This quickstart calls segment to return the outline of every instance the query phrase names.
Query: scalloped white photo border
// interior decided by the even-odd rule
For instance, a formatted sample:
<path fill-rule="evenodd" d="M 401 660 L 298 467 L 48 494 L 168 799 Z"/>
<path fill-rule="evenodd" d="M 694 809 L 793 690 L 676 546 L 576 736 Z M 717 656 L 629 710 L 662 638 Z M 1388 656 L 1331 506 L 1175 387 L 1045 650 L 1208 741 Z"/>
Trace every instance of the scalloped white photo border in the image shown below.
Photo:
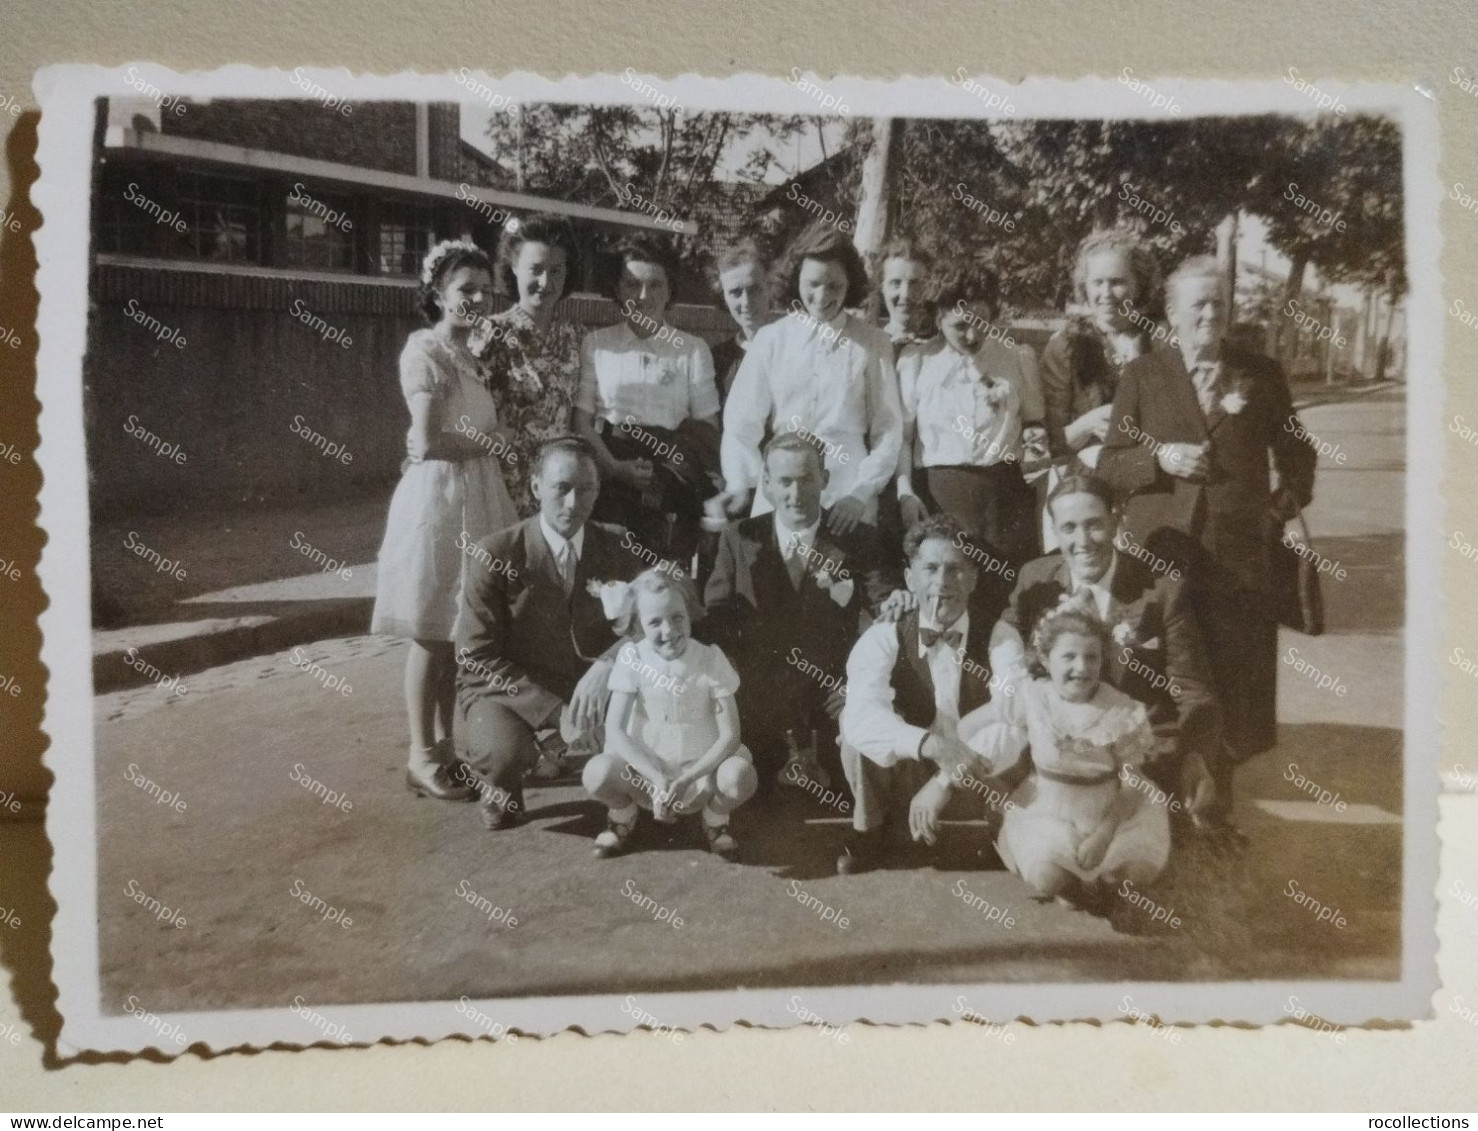
<path fill-rule="evenodd" d="M 795 986 L 781 989 L 642 994 L 643 1005 L 673 1028 L 788 1027 L 803 1023 L 786 1005 L 795 993 L 830 1025 L 917 1023 L 958 1019 L 957 996 L 996 1021 L 1123 1020 L 1122 997 L 1167 1023 L 1277 1023 L 1290 994 L 1323 1019 L 1343 1026 L 1432 1018 L 1437 988 L 1438 770 L 1441 606 L 1418 596 L 1440 593 L 1442 414 L 1438 143 L 1435 102 L 1420 87 L 1327 81 L 1314 75 L 1309 80 L 1353 110 L 1381 112 L 1401 125 L 1409 292 L 1407 410 L 1401 975 L 1394 981 Z M 295 74 L 349 100 L 455 101 L 477 105 L 453 68 L 443 75 L 356 76 L 343 69 L 226 67 L 215 71 L 180 73 L 140 60 L 117 68 L 63 64 L 40 69 L 33 84 L 41 111 L 34 202 L 44 219 L 34 239 L 39 267 L 40 526 L 48 533 L 38 572 L 50 602 L 40 620 L 49 685 L 43 727 L 51 742 L 44 762 L 55 776 L 45 818 L 53 853 L 53 971 L 63 1023 L 58 1052 L 158 1049 L 157 1037 L 132 1017 L 100 1012 L 87 478 L 82 391 L 88 301 L 91 161 L 95 97 L 137 95 L 128 67 L 171 96 L 303 98 Z M 886 82 L 792 71 L 790 79 L 747 74 L 726 78 L 637 76 L 629 67 L 623 73 L 552 80 L 523 72 L 496 79 L 472 70 L 470 76 L 517 102 L 646 103 L 634 93 L 634 79 L 649 83 L 688 109 L 817 114 L 819 104 L 796 86 L 797 77 L 819 83 L 855 116 L 990 118 L 981 101 L 950 79 L 964 70 Z M 1029 79 L 1019 84 L 970 75 L 1009 98 L 1013 118 L 1170 118 L 1117 78 Z M 620 994 L 482 1000 L 472 1004 L 519 1034 L 625 1032 L 637 1027 Z M 324 1006 L 355 1037 L 354 1044 L 483 1035 L 453 1001 Z M 1311 100 L 1278 75 L 1259 81 L 1190 81 L 1148 77 L 1187 117 L 1273 113 L 1309 115 Z M 216 1049 L 314 1044 L 309 1025 L 287 1008 L 162 1014 L 198 1045 Z"/>

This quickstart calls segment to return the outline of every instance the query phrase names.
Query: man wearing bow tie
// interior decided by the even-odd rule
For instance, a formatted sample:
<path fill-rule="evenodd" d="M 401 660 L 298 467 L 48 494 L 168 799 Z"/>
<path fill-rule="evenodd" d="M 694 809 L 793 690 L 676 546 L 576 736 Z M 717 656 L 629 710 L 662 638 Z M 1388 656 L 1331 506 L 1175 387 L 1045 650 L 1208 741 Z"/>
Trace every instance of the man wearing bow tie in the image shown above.
<path fill-rule="evenodd" d="M 766 444 L 760 488 L 773 511 L 730 524 L 721 535 L 713 570 L 704 589 L 708 615 L 697 628 L 706 641 L 721 647 L 743 681 L 738 700 L 744 740 L 752 752 L 764 791 L 779 783 L 809 789 L 787 765 L 787 730 L 801 748 L 810 747 L 813 730 L 823 780 L 836 770 L 836 718 L 842 707 L 846 655 L 860 632 L 864 618 L 870 620 L 894 589 L 894 579 L 882 565 L 874 527 L 860 522 L 844 534 L 830 532 L 821 498 L 829 479 L 820 442 L 795 431 L 781 431 Z"/>
<path fill-rule="evenodd" d="M 854 798 L 854 831 L 836 865 L 840 875 L 864 871 L 880 863 L 889 828 L 929 844 L 934 842 L 939 811 L 950 792 L 938 783 L 958 779 L 967 771 L 978 780 L 989 776 L 976 755 L 957 738 L 959 720 L 1005 687 L 988 670 L 990 647 L 1001 606 L 995 602 L 989 610 L 971 602 L 979 577 L 978 550 L 970 536 L 949 516 L 941 513 L 916 524 L 905 537 L 906 581 L 917 605 L 894 623 L 878 623 L 863 632 L 847 662 L 847 698 L 841 714 L 842 761 Z"/>
<path fill-rule="evenodd" d="M 1132 361 L 1121 376 L 1098 470 L 1124 502 L 1124 531 L 1128 538 L 1159 558 L 1172 562 L 1185 574 L 1210 663 L 1212 683 L 1221 704 L 1230 757 L 1238 761 L 1272 748 L 1276 741 L 1277 628 L 1272 587 L 1272 548 L 1286 523 L 1311 502 L 1317 454 L 1293 411 L 1287 381 L 1276 362 L 1225 343 L 1230 303 L 1220 268 L 1211 257 L 1197 257 L 1183 263 L 1167 280 L 1168 313 L 1175 335 L 1172 344 Z"/>

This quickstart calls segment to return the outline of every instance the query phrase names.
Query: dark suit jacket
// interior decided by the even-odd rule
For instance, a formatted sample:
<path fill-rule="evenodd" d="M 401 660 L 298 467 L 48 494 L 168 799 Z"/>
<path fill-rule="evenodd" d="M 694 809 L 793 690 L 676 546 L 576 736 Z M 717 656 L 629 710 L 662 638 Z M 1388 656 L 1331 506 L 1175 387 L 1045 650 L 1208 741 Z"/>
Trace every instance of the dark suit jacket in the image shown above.
<path fill-rule="evenodd" d="M 473 702 L 494 695 L 536 727 L 559 701 L 567 701 L 590 663 L 621 643 L 596 596 L 587 592 L 587 581 L 632 580 L 646 565 L 625 543 L 626 532 L 619 527 L 588 521 L 572 592 L 565 596 L 558 569 L 535 516 L 480 540 L 478 557 L 468 562 L 458 634 L 458 701 L 464 713 Z"/>
<path fill-rule="evenodd" d="M 1115 605 L 1113 623 L 1127 623 L 1131 637 L 1124 644 L 1112 643 L 1105 657 L 1104 677 L 1116 688 L 1145 705 L 1158 740 L 1157 760 L 1190 749 L 1208 749 L 1220 733 L 1220 712 L 1211 687 L 1207 657 L 1183 579 L 1162 575 L 1134 556 L 1119 550 L 1110 592 Z M 1072 588 L 1068 566 L 1059 552 L 1030 561 L 1022 569 L 1009 606 L 1002 616 L 1028 644 L 1039 620 Z"/>
<path fill-rule="evenodd" d="M 729 523 L 721 534 L 714 568 L 705 587 L 707 615 L 700 626 L 703 637 L 721 648 L 744 680 L 762 683 L 794 678 L 796 672 L 788 657 L 798 647 L 807 660 L 844 679 L 846 658 L 865 620 L 869 619 L 899 581 L 883 564 L 875 528 L 861 522 L 846 536 L 831 535 L 825 528 L 829 512 L 824 510 L 808 573 L 798 590 L 792 587 L 777 538 L 773 513 Z M 854 592 L 843 607 L 814 580 L 823 567 L 839 580 L 851 580 Z"/>
<path fill-rule="evenodd" d="M 1176 347 L 1163 347 L 1128 364 L 1121 377 L 1098 470 L 1125 502 L 1124 530 L 1135 542 L 1162 557 L 1173 557 L 1189 569 L 1204 570 L 1208 584 L 1263 591 L 1271 589 L 1270 550 L 1284 520 L 1311 501 L 1317 453 L 1309 440 L 1296 438 L 1297 421 L 1284 375 L 1276 361 L 1226 345 L 1223 354 L 1223 391 L 1237 391 L 1246 403 L 1237 414 L 1214 409 L 1209 418 L 1202 414 L 1191 378 Z M 1158 466 L 1154 447 L 1165 443 L 1198 443 L 1210 439 L 1210 472 L 1204 483 L 1169 475 Z M 1268 467 L 1269 452 L 1278 473 L 1278 492 L 1272 492 Z"/>

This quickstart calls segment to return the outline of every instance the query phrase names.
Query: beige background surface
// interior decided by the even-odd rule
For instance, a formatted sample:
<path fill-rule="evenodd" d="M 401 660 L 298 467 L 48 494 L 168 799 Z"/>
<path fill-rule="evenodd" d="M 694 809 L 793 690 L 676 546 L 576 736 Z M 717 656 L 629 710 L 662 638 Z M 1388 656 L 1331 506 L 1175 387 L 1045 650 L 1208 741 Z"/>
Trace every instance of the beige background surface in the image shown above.
<path fill-rule="evenodd" d="M 854 1031 L 845 1047 L 812 1031 L 699 1033 L 680 1046 L 649 1034 L 587 1038 L 574 1034 L 507 1047 L 478 1042 L 182 1058 L 172 1063 L 61 1064 L 44 1051 L 58 1027 L 48 975 L 49 851 L 38 822 L 0 823 L 1 904 L 20 916 L 20 927 L 0 932 L 0 1111 L 121 1111 L 352 1108 L 838 1108 L 1346 1110 L 1388 1113 L 1478 1110 L 1478 1029 L 1453 1014 L 1454 996 L 1478 1006 L 1478 909 L 1444 897 L 1438 1020 L 1400 1031 L 1350 1033 L 1344 1048 L 1302 1029 L 1186 1031 L 1177 1045 L 1125 1025 L 1020 1027 L 1009 1046 L 968 1025 Z M 970 70 L 1000 77 L 1115 75 L 1280 79 L 1293 64 L 1301 77 L 1422 83 L 1439 104 L 1443 193 L 1455 181 L 1478 185 L 1478 98 L 1448 81 L 1455 65 L 1478 75 L 1478 7 L 1466 2 L 1137 4 L 1131 9 L 1084 0 L 1007 4 L 862 1 L 845 5 L 584 3 L 346 5 L 342 3 L 98 4 L 83 0 L 9 0 L 0 19 L 0 131 L 7 132 L 0 205 L 23 229 L 0 231 L 0 326 L 20 334 L 19 348 L 0 347 L 0 441 L 28 454 L 36 445 L 33 229 L 39 221 L 25 195 L 35 177 L 32 72 L 44 63 L 154 61 L 183 70 L 231 64 L 344 66 L 360 72 L 453 71 L 463 65 L 488 71 L 706 73 L 815 71 L 881 78 Z M 35 619 L 45 600 L 33 578 L 43 538 L 34 524 L 38 473 L 25 456 L 19 468 L 0 462 L 0 559 L 17 563 L 22 581 L 0 580 L 0 680 L 14 678 L 23 695 L 0 695 L 0 815 L 14 793 L 30 815 L 47 787 L 39 728 L 45 683 Z M 1478 217 L 1443 199 L 1443 300 L 1478 308 Z M 1442 891 L 1478 888 L 1478 795 L 1444 797 Z M 1478 332 L 1446 317 L 1446 414 L 1478 419 L 1478 384 L 1468 378 L 1478 357 Z M 1447 508 L 1441 531 L 1428 532 L 1435 553 L 1452 530 L 1478 530 L 1478 501 L 1470 490 L 1478 453 L 1458 441 L 1447 446 Z M 1478 718 L 1467 677 L 1445 665 L 1443 765 L 1478 765 L 1469 737 Z M 1448 650 L 1460 643 L 1475 651 L 1474 562 L 1443 549 Z"/>

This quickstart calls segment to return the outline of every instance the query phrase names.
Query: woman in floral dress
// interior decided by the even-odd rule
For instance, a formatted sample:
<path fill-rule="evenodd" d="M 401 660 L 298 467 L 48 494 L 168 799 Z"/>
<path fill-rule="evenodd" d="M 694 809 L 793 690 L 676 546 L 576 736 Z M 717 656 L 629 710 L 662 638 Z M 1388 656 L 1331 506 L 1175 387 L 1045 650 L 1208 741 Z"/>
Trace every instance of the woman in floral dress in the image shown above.
<path fill-rule="evenodd" d="M 570 432 L 571 409 L 579 382 L 581 327 L 556 315 L 556 308 L 578 272 L 578 245 L 571 225 L 562 217 L 540 214 L 509 222 L 501 238 L 496 259 L 497 281 L 503 292 L 518 295 L 515 305 L 486 321 L 472 344 L 498 406 L 500 422 L 512 437 L 503 475 L 520 518 L 530 517 L 538 510 L 530 489 L 533 455 L 545 440 Z"/>

